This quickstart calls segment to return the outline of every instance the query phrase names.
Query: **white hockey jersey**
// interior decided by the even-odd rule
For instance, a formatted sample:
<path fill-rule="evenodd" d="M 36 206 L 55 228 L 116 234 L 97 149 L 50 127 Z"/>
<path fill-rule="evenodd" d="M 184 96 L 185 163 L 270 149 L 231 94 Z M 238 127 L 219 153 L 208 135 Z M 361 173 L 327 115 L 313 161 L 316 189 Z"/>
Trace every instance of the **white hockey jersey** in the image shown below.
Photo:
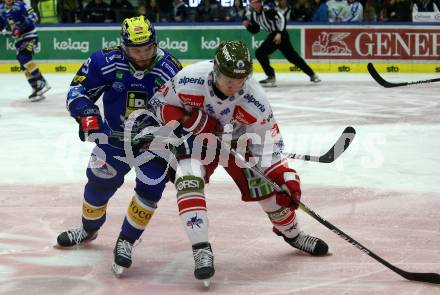
<path fill-rule="evenodd" d="M 255 157 L 259 158 L 258 166 L 264 170 L 276 163 L 284 160 L 283 150 L 284 144 L 265 92 L 254 78 L 248 79 L 242 89 L 235 95 L 222 100 L 215 95 L 213 88 L 213 61 L 203 61 L 191 65 L 184 68 L 173 78 L 166 83 L 162 89 L 155 94 L 152 100 L 156 99 L 155 108 L 159 118 L 163 118 L 160 105 L 169 104 L 183 108 L 189 113 L 194 108 L 201 109 L 211 116 L 217 119 L 223 127 L 227 124 L 232 124 L 232 140 L 241 143 L 247 143 L 247 150 Z"/>

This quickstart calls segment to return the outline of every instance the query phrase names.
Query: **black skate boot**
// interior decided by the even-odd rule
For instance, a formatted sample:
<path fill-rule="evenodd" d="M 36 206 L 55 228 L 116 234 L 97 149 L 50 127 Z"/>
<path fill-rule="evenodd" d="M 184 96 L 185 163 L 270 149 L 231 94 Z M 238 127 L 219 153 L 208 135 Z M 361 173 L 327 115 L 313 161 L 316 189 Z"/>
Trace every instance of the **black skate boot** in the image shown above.
<path fill-rule="evenodd" d="M 57 240 L 58 245 L 62 247 L 70 247 L 84 243 L 96 239 L 97 235 L 97 231 L 87 232 L 81 225 L 81 227 L 74 229 L 68 230 L 58 235 Z"/>
<path fill-rule="evenodd" d="M 114 250 L 114 261 L 112 267 L 114 274 L 118 276 L 122 274 L 123 273 L 125 269 L 127 269 L 131 266 L 132 262 L 132 251 L 134 242 L 129 241 L 126 239 L 121 235 L 117 238 L 116 244 Z"/>
<path fill-rule="evenodd" d="M 324 241 L 320 239 L 306 234 L 302 231 L 294 238 L 289 238 L 285 236 L 277 229 L 273 226 L 273 232 L 279 236 L 283 237 L 284 240 L 293 247 L 308 253 L 313 256 L 321 256 L 327 254 L 328 250 L 328 245 Z"/>
<path fill-rule="evenodd" d="M 264 87 L 276 87 L 276 80 L 275 76 L 270 76 L 272 77 L 269 77 L 265 79 L 259 81 L 260 85 Z"/>
<path fill-rule="evenodd" d="M 316 83 L 322 82 L 321 81 L 321 80 L 315 73 L 314 75 L 310 77 L 310 81 Z"/>
<path fill-rule="evenodd" d="M 204 280 L 205 287 L 209 287 L 210 283 L 209 279 L 213 276 L 215 272 L 214 265 L 214 256 L 211 247 L 210 243 L 206 242 L 207 243 L 199 243 L 192 246 L 195 263 L 195 267 L 194 274 L 197 280 Z"/>
<path fill-rule="evenodd" d="M 42 80 L 37 81 L 36 86 L 36 87 L 32 89 L 34 90 L 32 94 L 28 97 L 30 101 L 35 102 L 45 99 L 44 93 L 51 89 L 51 88 L 47 82 L 44 79 Z"/>

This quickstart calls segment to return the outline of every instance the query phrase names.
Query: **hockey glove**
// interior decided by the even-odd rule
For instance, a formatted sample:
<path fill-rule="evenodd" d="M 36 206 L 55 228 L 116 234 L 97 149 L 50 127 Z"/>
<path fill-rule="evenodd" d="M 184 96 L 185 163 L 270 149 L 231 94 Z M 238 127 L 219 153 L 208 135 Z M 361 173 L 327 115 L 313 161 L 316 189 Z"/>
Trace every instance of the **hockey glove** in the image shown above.
<path fill-rule="evenodd" d="M 281 192 L 276 192 L 276 200 L 277 204 L 283 207 L 289 208 L 292 210 L 297 210 L 301 196 L 300 179 L 295 170 L 285 166 L 279 166 L 268 174 L 269 178 L 279 185 L 284 190 Z"/>
<path fill-rule="evenodd" d="M 96 105 L 88 106 L 81 111 L 79 117 L 76 119 L 79 124 L 79 137 L 81 141 L 85 141 L 90 134 L 95 133 L 100 133 L 102 130 L 102 120 L 99 109 Z"/>
<path fill-rule="evenodd" d="M 189 132 L 195 135 L 202 133 L 213 133 L 217 131 L 219 125 L 217 119 L 208 115 L 203 111 L 199 109 L 193 109 L 190 114 L 188 118 L 184 120 L 183 124 L 183 129 L 185 132 Z"/>

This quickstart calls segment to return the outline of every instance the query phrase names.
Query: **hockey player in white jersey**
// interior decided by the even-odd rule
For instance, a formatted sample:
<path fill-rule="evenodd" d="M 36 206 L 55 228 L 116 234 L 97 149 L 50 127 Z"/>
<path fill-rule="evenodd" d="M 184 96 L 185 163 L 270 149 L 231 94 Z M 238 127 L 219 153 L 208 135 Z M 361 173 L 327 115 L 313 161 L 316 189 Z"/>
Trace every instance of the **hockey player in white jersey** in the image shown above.
<path fill-rule="evenodd" d="M 286 159 L 283 155 L 283 141 L 269 103 L 263 89 L 252 77 L 252 60 L 246 47 L 241 41 L 226 41 L 219 45 L 215 55 L 215 60 L 196 63 L 185 68 L 169 81 L 155 95 L 153 99 L 158 117 L 165 123 L 175 120 L 182 124 L 177 130 L 186 135 L 192 134 L 191 138 L 176 149 L 177 167 L 174 181 L 177 191 L 177 201 L 180 218 L 191 243 L 195 262 L 194 274 L 197 279 L 205 281 L 205 285 L 214 274 L 214 256 L 208 237 L 208 221 L 204 187 L 210 176 L 218 165 L 222 165 L 240 189 L 243 201 L 258 201 L 272 224 L 274 233 L 283 238 L 287 243 L 296 248 L 315 256 L 323 255 L 328 252 L 328 245 L 320 239 L 306 234 L 300 230 L 295 213 L 297 202 L 301 198 L 300 180 L 295 170 L 289 167 Z M 275 192 L 270 185 L 262 180 L 248 169 L 242 168 L 239 162 L 227 152 L 220 151 L 213 133 L 227 141 L 229 135 L 229 143 L 242 152 L 249 161 L 257 159 L 257 167 L 276 183 L 286 190 L 282 193 Z M 252 139 L 245 149 L 239 147 L 247 143 L 246 137 Z"/>

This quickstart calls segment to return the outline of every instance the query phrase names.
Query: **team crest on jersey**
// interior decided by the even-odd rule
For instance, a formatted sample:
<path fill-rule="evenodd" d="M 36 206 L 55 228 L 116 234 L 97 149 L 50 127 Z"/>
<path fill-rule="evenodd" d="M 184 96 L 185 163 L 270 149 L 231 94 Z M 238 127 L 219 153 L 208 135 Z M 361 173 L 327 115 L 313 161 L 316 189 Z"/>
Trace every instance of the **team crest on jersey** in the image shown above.
<path fill-rule="evenodd" d="M 115 81 L 112 86 L 113 89 L 115 89 L 115 91 L 119 92 L 123 92 L 125 88 L 125 85 L 121 82 Z"/>
<path fill-rule="evenodd" d="M 183 104 L 188 106 L 202 108 L 204 104 L 204 96 L 202 95 L 196 95 L 180 93 L 179 92 L 178 96 Z"/>
<path fill-rule="evenodd" d="M 252 124 L 256 122 L 256 118 L 246 111 L 240 106 L 236 106 L 233 113 L 233 121 L 248 125 Z"/>
<path fill-rule="evenodd" d="M 127 93 L 126 106 L 125 116 L 127 117 L 134 111 L 140 109 L 145 109 L 147 105 L 148 100 L 148 96 L 146 92 L 132 91 L 128 91 Z"/>
<path fill-rule="evenodd" d="M 141 80 L 143 79 L 145 74 L 144 71 L 135 71 L 133 74 L 133 75 L 136 79 Z"/>
<path fill-rule="evenodd" d="M 116 74 L 115 76 L 117 80 L 122 80 L 124 75 L 124 72 L 119 70 L 115 72 L 117 73 Z"/>

